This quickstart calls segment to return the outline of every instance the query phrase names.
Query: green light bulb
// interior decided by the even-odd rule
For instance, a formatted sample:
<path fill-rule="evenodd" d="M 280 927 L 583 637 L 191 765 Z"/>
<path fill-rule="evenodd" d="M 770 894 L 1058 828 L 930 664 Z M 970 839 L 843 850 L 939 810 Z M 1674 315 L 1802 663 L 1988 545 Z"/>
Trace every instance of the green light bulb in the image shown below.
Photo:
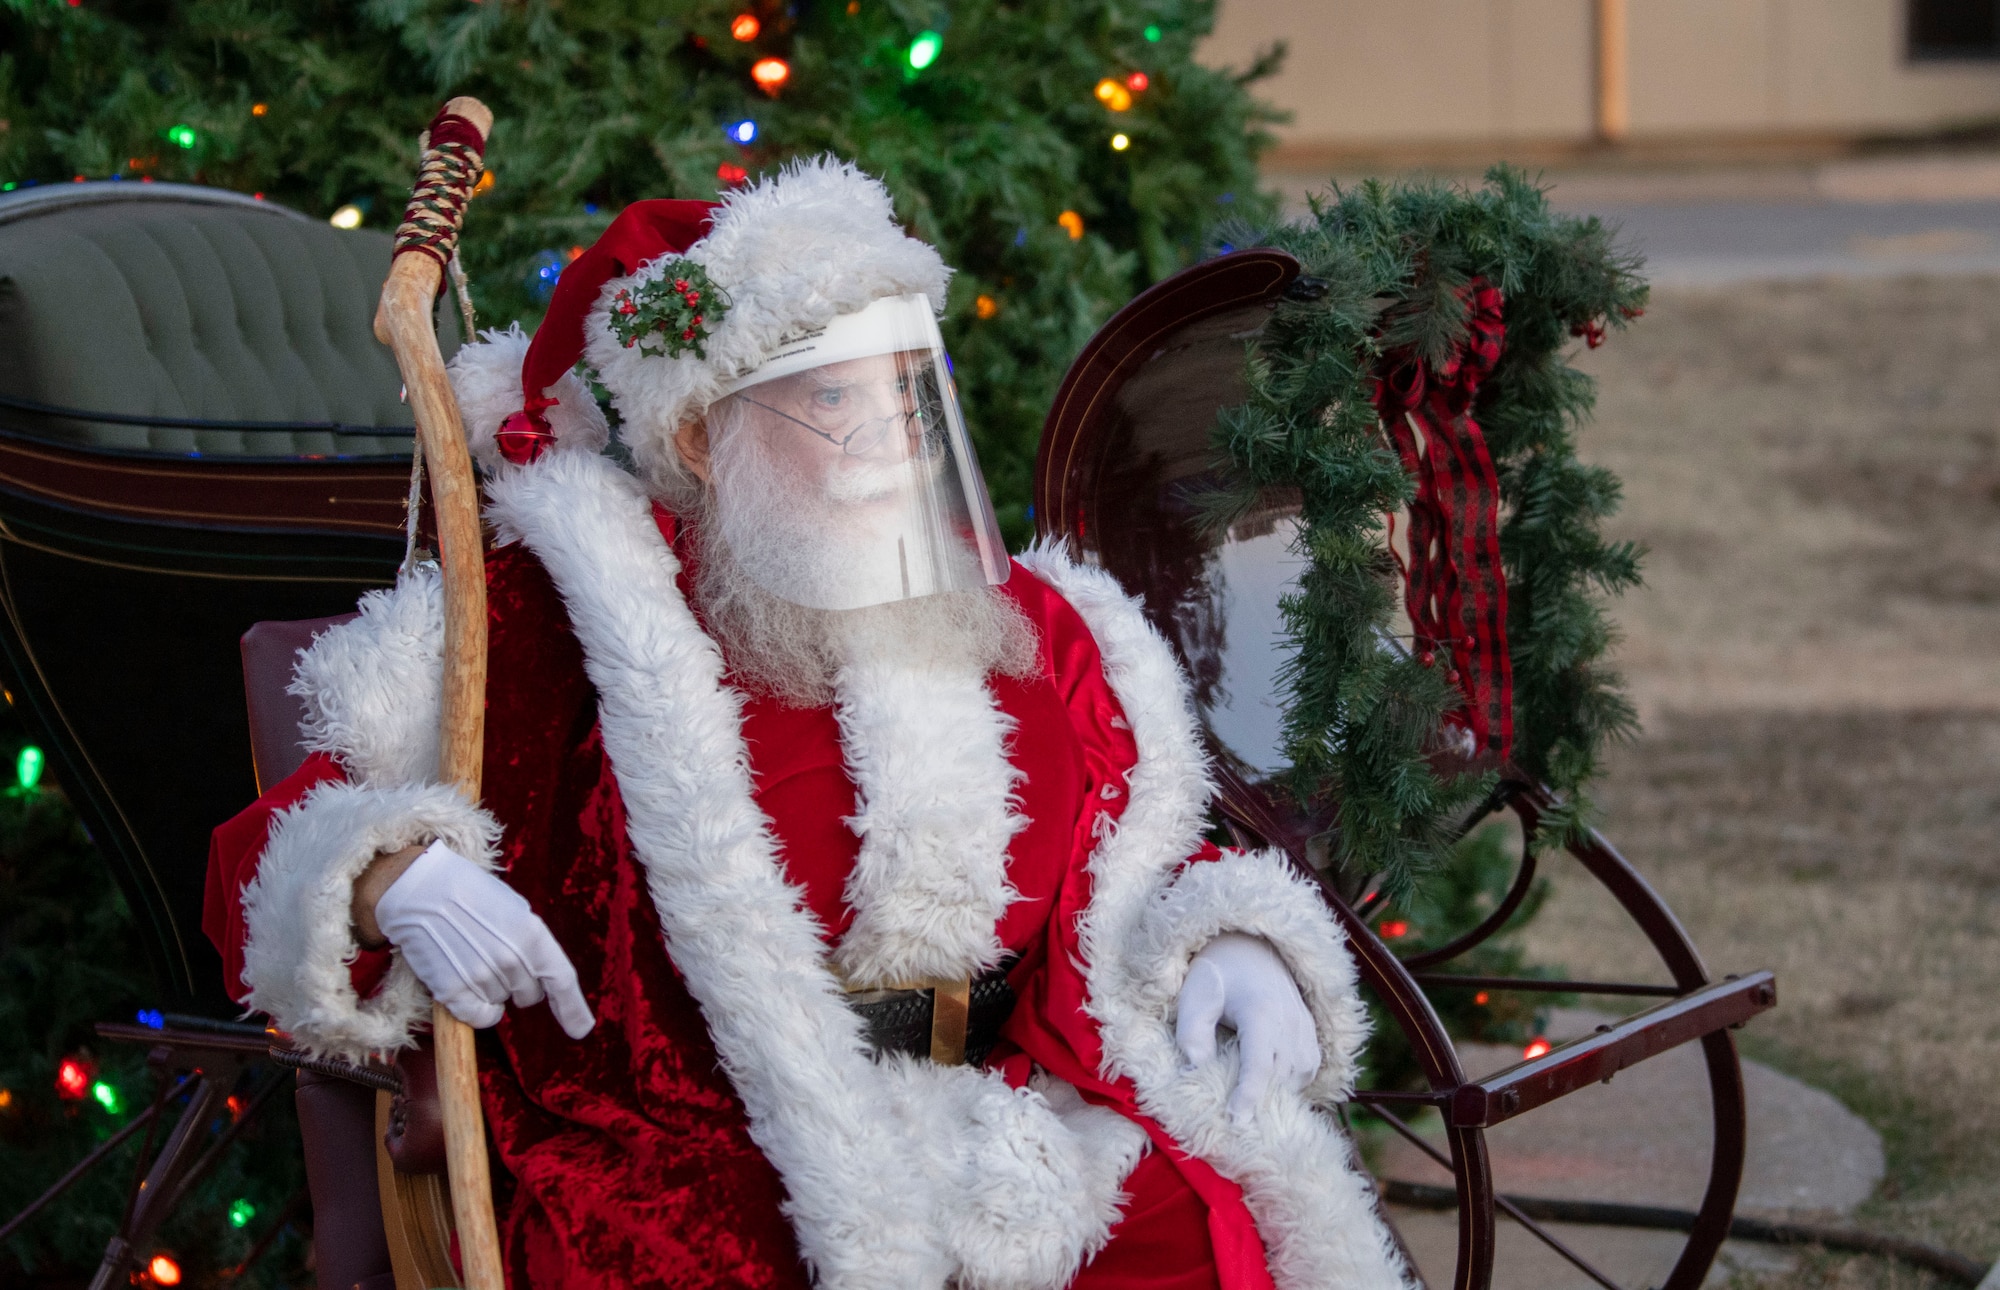
<path fill-rule="evenodd" d="M 196 146 L 197 134 L 193 128 L 183 123 L 175 125 L 167 131 L 167 137 L 171 142 L 184 149 L 192 149 Z"/>
<path fill-rule="evenodd" d="M 239 1198 L 230 1205 L 227 1212 L 229 1221 L 233 1227 L 243 1228 L 256 1216 L 256 1207 L 247 1199 Z"/>
<path fill-rule="evenodd" d="M 102 1080 L 92 1084 L 91 1092 L 94 1099 L 109 1113 L 116 1114 L 121 1110 L 121 1100 L 116 1089 Z"/>
<path fill-rule="evenodd" d="M 942 37 L 938 32 L 926 30 L 915 37 L 909 47 L 907 56 L 910 67 L 914 70 L 920 71 L 931 65 L 936 59 L 941 51 Z"/>
<path fill-rule="evenodd" d="M 45 756 L 42 750 L 37 746 L 30 744 L 22 747 L 17 757 L 16 770 L 18 789 L 23 792 L 32 791 L 37 787 L 45 766 Z"/>
<path fill-rule="evenodd" d="M 1149 24 L 1143 30 L 1144 39 L 1149 42 L 1157 43 L 1162 37 L 1162 30 L 1158 24 Z"/>

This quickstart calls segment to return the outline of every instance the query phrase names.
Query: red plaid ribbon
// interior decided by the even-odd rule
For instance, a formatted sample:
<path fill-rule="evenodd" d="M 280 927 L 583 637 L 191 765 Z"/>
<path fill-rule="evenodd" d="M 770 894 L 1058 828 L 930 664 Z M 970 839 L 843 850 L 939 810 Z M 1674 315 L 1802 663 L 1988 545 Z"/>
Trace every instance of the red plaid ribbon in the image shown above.
<path fill-rule="evenodd" d="M 1507 590 L 1499 546 L 1499 486 L 1493 462 L 1472 411 L 1479 384 L 1494 370 L 1505 336 L 1502 293 L 1481 278 L 1460 293 L 1468 309 L 1468 335 L 1448 360 L 1434 369 L 1408 350 L 1385 356 L 1375 386 L 1375 403 L 1386 433 L 1418 487 L 1409 509 L 1409 560 L 1404 569 L 1407 606 L 1421 654 L 1449 658 L 1467 705 L 1450 718 L 1470 731 L 1478 749 L 1504 761 L 1511 752 L 1513 716 L 1511 665 L 1506 638 Z"/>

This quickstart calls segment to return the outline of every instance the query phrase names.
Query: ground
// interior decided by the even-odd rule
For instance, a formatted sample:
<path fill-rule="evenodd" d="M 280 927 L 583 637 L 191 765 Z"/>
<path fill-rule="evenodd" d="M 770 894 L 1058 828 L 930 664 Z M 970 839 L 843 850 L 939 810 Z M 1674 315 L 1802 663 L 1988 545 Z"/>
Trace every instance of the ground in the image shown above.
<path fill-rule="evenodd" d="M 1624 477 L 1628 504 L 1611 529 L 1648 545 L 1647 587 L 1624 598 L 1620 659 L 1647 725 L 1644 736 L 1615 754 L 1600 794 L 1606 830 L 1660 888 L 1719 973 L 1768 966 L 1779 972 L 1782 1005 L 1744 1032 L 1747 1052 L 1839 1095 L 1884 1135 L 1889 1175 L 1854 1221 L 1993 1260 L 2000 1250 L 2000 903 L 2000 649 L 2000 280 L 1872 278 L 1663 290 L 1639 325 L 1584 361 L 1601 380 L 1601 403 L 1585 452 Z M 1632 942 L 1602 900 L 1568 867 L 1532 935 L 1537 956 L 1582 976 L 1622 974 Z M 1814 1255 L 1770 1285 L 1902 1286 L 1922 1278 L 1885 1262 Z"/>

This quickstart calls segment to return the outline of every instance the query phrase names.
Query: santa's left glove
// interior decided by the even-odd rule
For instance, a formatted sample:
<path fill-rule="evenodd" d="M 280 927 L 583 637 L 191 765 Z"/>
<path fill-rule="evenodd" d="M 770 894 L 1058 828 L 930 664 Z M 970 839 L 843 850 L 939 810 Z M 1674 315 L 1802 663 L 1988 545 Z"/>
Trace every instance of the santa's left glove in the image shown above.
<path fill-rule="evenodd" d="M 1281 956 L 1263 938 L 1227 932 L 1215 938 L 1192 961 L 1178 1000 L 1177 1041 L 1187 1068 L 1193 1069 L 1216 1061 L 1218 1024 L 1226 1024 L 1236 1030 L 1240 1061 L 1237 1082 L 1229 1101 L 1229 1113 L 1238 1123 L 1245 1122 L 1274 1081 L 1294 1090 L 1303 1089 L 1319 1070 L 1320 1050 L 1313 1017 Z"/>
<path fill-rule="evenodd" d="M 467 1025 L 480 1029 L 498 1024 L 507 1002 L 525 1008 L 546 1000 L 557 1022 L 572 1039 L 580 1039 L 594 1027 L 594 1019 L 567 955 L 525 899 L 500 879 L 441 843 L 433 843 L 383 892 L 375 906 L 376 924 L 436 1000 Z"/>

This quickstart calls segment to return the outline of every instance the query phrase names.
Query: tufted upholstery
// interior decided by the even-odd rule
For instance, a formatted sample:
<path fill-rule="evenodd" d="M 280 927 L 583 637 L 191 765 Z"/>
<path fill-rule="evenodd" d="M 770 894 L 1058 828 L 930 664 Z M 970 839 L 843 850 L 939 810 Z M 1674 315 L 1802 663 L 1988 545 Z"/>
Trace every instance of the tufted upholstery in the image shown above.
<path fill-rule="evenodd" d="M 179 185 L 83 185 L 0 198 L 0 395 L 59 407 L 176 419 L 236 422 L 331 422 L 346 427 L 409 427 L 394 360 L 371 334 L 373 307 L 388 265 L 390 238 L 379 231 L 342 231 L 279 207 Z M 164 428 L 21 415 L 6 417 L 13 427 L 92 447 L 222 456 L 400 455 L 409 452 L 409 438 L 325 431 Z M 441 340 L 448 356 L 457 340 L 455 313 L 441 309 Z"/>

